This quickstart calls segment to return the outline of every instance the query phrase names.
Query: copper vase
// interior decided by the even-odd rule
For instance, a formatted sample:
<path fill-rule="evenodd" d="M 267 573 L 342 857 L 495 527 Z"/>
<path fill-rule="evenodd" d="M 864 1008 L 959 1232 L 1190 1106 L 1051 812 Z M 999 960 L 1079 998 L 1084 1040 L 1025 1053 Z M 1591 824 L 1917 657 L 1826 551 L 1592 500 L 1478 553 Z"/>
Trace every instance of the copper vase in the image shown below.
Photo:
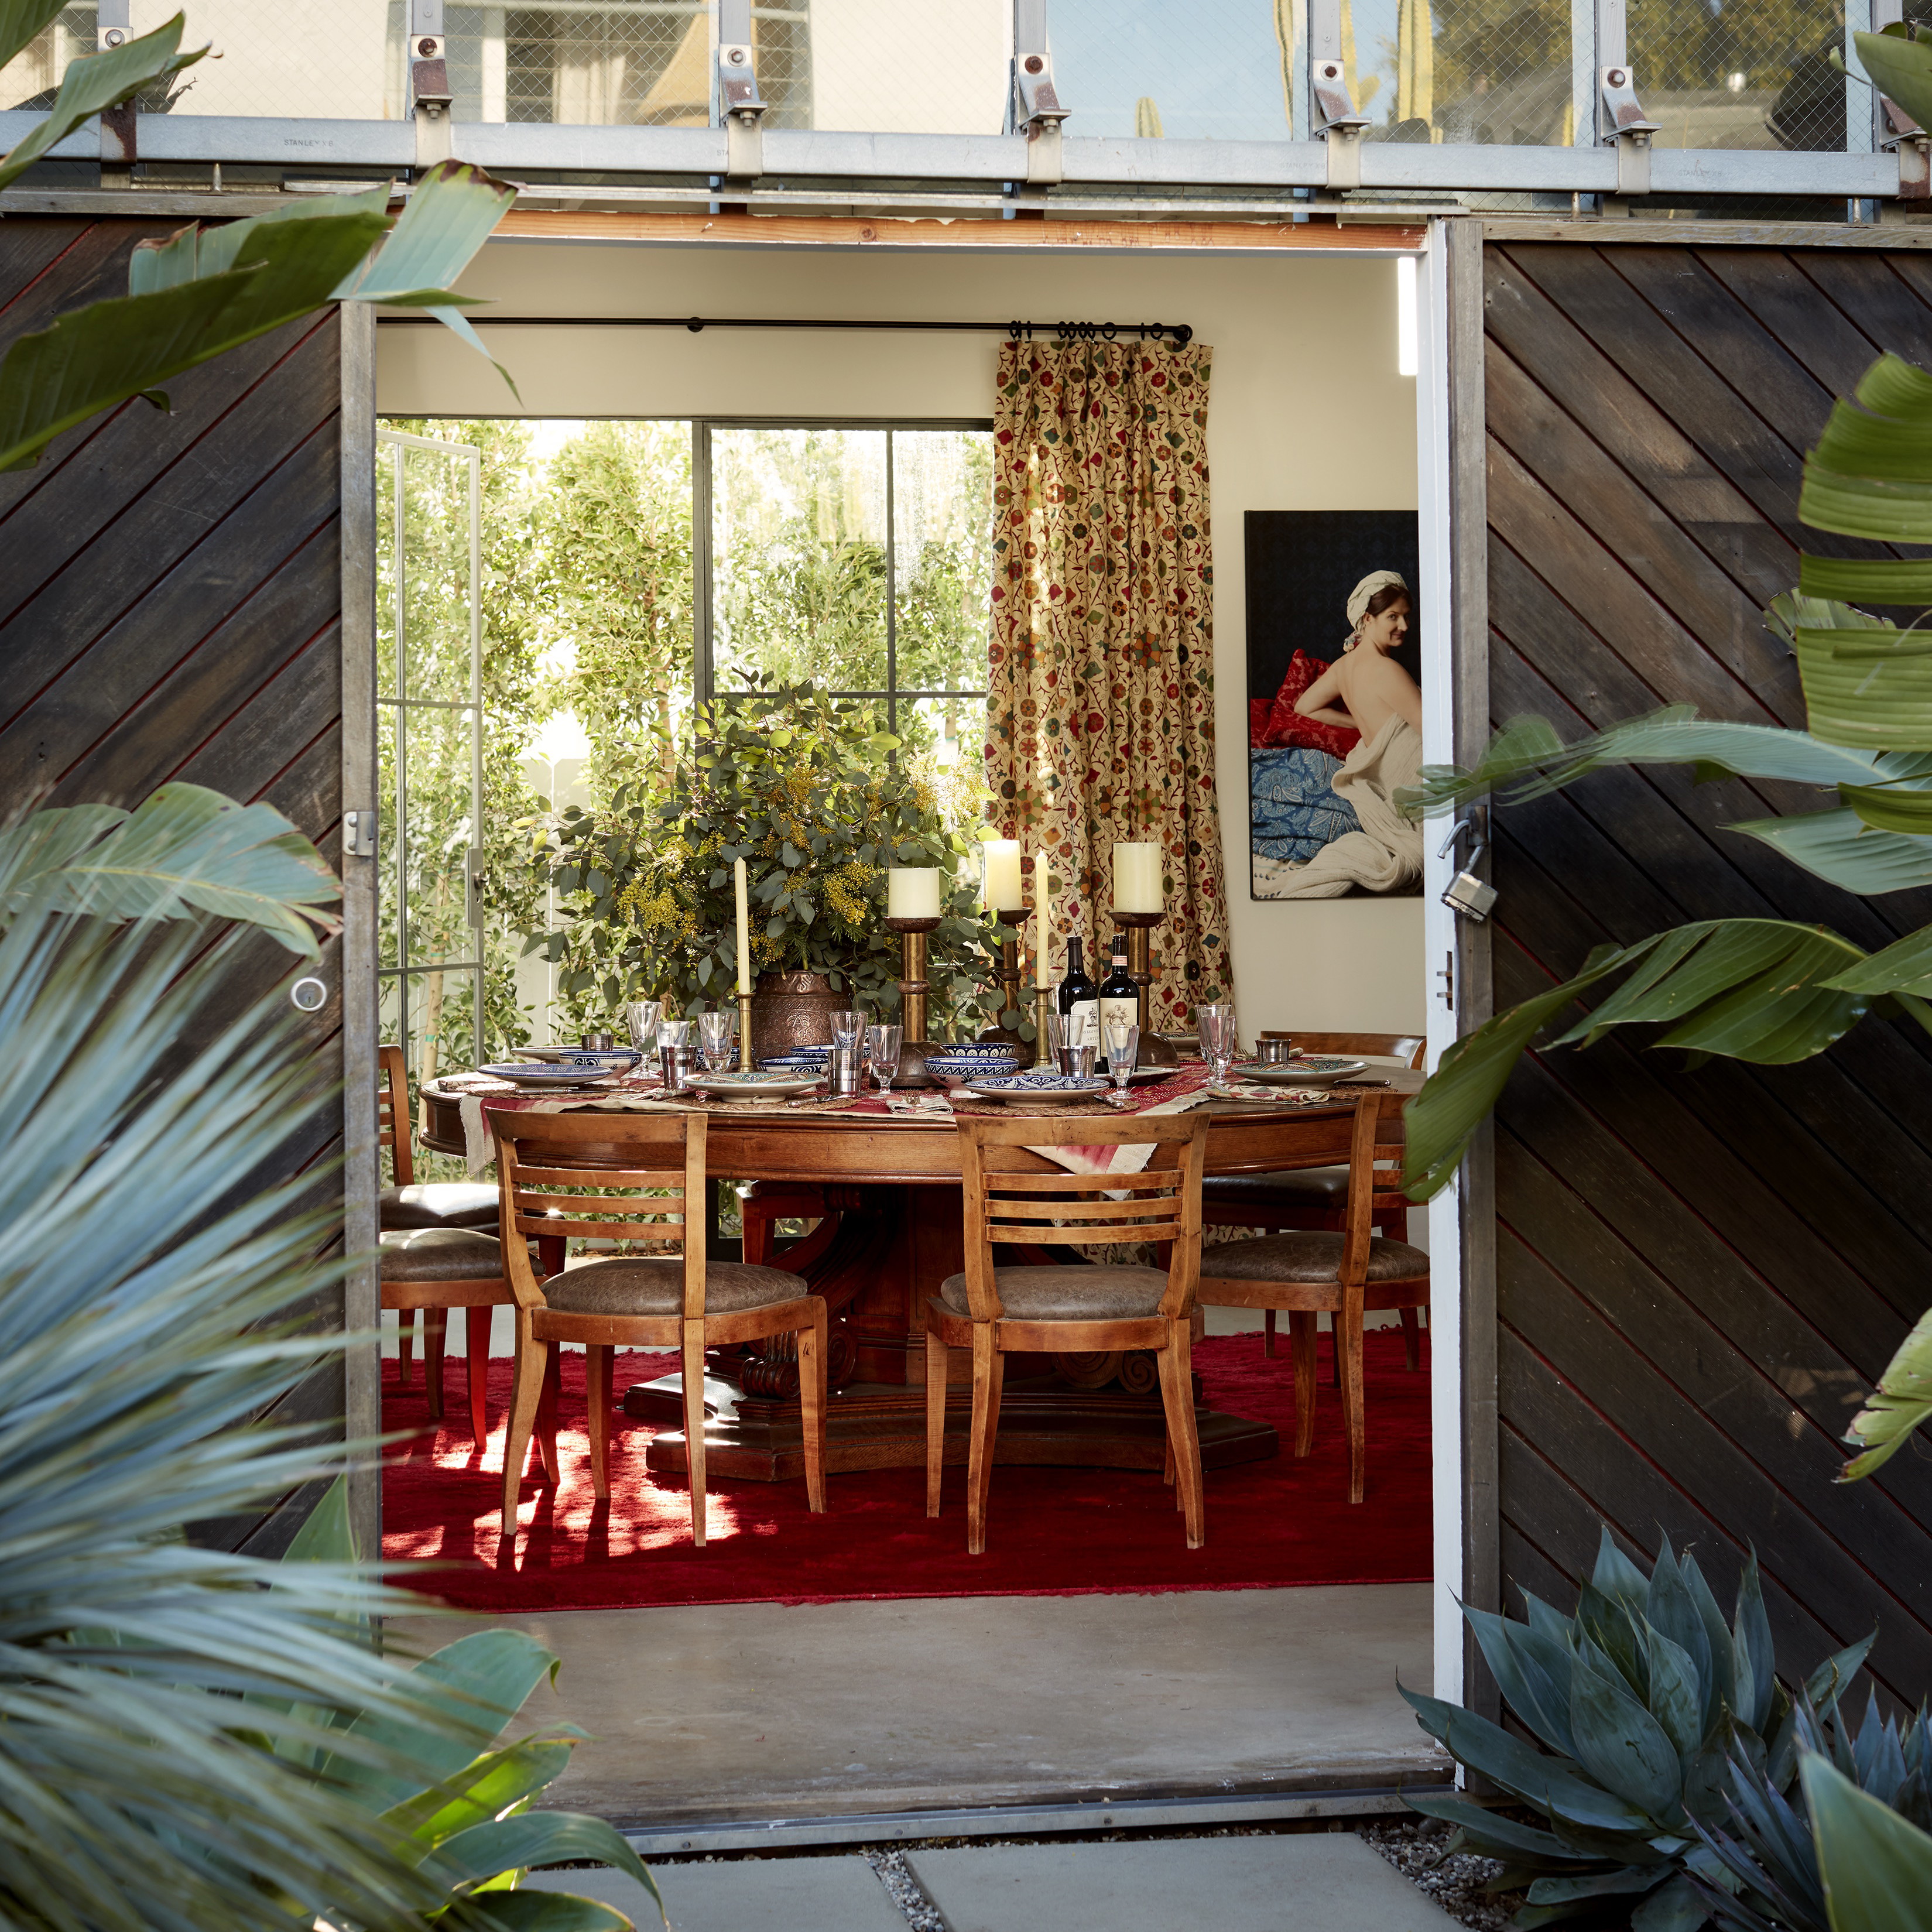
<path fill-rule="evenodd" d="M 832 1038 L 831 1015 L 849 1009 L 849 998 L 833 991 L 824 974 L 811 972 L 766 972 L 758 976 L 749 1006 L 754 1059 L 779 1054 L 800 1046 L 827 1045 Z"/>

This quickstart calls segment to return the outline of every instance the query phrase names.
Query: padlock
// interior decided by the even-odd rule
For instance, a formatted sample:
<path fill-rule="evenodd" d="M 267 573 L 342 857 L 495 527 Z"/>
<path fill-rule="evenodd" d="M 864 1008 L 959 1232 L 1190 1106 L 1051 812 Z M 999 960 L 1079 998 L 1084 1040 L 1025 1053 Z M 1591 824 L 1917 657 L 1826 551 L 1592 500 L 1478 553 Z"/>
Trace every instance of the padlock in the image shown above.
<path fill-rule="evenodd" d="M 1478 922 L 1486 921 L 1497 899 L 1497 888 L 1478 877 L 1472 868 L 1476 860 L 1484 848 L 1480 844 L 1472 850 L 1468 866 L 1458 873 L 1442 895 L 1442 902 L 1461 915 Z"/>
<path fill-rule="evenodd" d="M 1472 841 L 1467 861 L 1442 893 L 1441 902 L 1459 914 L 1478 922 L 1486 921 L 1498 898 L 1497 889 L 1477 875 L 1476 866 L 1486 847 L 1486 808 L 1479 805 L 1453 826 L 1438 856 L 1447 857 L 1466 832 Z"/>

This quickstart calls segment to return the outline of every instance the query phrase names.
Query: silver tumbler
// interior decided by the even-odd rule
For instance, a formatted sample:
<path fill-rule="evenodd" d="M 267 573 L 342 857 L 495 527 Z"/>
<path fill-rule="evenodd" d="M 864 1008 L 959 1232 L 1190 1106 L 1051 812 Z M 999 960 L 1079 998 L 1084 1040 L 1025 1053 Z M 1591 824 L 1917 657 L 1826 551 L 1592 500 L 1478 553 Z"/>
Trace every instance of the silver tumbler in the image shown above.
<path fill-rule="evenodd" d="M 830 1052 L 827 1068 L 828 1090 L 832 1096 L 854 1095 L 860 1092 L 862 1061 L 861 1049 L 855 1044 L 835 1044 Z"/>
<path fill-rule="evenodd" d="M 659 1052 L 664 1090 L 669 1094 L 682 1091 L 689 1077 L 695 1068 L 696 1050 L 690 1046 L 660 1046 Z"/>

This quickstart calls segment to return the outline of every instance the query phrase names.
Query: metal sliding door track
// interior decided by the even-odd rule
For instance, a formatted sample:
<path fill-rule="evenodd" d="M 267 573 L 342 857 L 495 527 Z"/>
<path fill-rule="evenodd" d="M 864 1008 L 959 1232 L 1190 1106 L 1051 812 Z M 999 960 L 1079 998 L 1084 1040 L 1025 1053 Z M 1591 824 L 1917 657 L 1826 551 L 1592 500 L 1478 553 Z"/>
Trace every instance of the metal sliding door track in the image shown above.
<path fill-rule="evenodd" d="M 1043 1835 L 1115 1830 L 1171 1829 L 1372 1816 L 1403 1812 L 1402 1790 L 1437 1796 L 1451 1795 L 1452 1786 L 1419 1782 L 1405 1787 L 1390 1786 L 1056 1804 L 1016 1804 L 735 1821 L 676 1827 L 642 1823 L 622 1827 L 626 1838 L 644 1858 L 945 1838 Z"/>

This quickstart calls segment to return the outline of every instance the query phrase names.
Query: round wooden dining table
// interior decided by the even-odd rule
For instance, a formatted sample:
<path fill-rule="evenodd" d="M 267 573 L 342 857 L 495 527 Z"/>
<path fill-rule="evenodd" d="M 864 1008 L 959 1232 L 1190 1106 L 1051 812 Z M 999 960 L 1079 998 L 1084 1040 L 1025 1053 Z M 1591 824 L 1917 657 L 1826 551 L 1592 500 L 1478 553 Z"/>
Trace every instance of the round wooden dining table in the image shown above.
<path fill-rule="evenodd" d="M 961 1172 L 956 1128 L 947 1117 L 707 1107 L 707 1167 L 713 1177 L 737 1182 L 757 1208 L 817 1225 L 770 1256 L 826 1300 L 830 1328 L 827 1467 L 830 1472 L 924 1464 L 926 1302 L 964 1263 Z M 1166 1425 L 1151 1357 L 1016 1356 L 1007 1367 L 996 1461 L 1143 1468 L 1162 1466 Z M 712 1352 L 706 1363 L 706 1466 L 719 1477 L 792 1480 L 804 1470 L 796 1364 L 779 1342 Z M 1334 1116 L 1352 1110 L 1364 1088 L 1341 1088 L 1331 1106 L 1209 1100 L 1208 1175 L 1268 1172 L 1294 1165 L 1297 1143 L 1331 1146 Z M 646 1458 L 653 1472 L 682 1471 L 682 1378 L 676 1373 L 634 1383 L 622 1398 L 627 1414 L 660 1424 Z M 1280 1446 L 1272 1424 L 1198 1406 L 1203 1463 L 1214 1468 L 1274 1456 Z M 460 1156 L 466 1150 L 459 1097 L 433 1080 L 423 1087 L 422 1144 Z M 1386 1140 L 1424 1076 L 1403 1069 L 1376 1068 Z M 964 1460 L 970 1358 L 954 1350 L 953 1370 L 960 1378 L 957 1442 L 949 1420 L 947 1460 Z M 621 1165 L 616 1135 L 609 1150 L 578 1147 L 574 1159 Z M 1047 1247 L 1024 1259 L 1080 1265 L 1077 1250 Z M 544 1253 L 544 1269 L 557 1272 L 562 1257 Z"/>

